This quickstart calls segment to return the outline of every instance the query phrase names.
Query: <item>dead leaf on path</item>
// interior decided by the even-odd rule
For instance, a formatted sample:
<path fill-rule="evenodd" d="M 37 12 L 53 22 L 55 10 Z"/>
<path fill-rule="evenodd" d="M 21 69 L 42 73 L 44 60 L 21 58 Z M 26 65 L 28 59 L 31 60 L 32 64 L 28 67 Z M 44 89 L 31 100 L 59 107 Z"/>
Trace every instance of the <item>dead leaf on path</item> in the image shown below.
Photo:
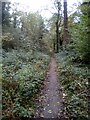
<path fill-rule="evenodd" d="M 47 106 L 50 106 L 48 103 Z"/>
<path fill-rule="evenodd" d="M 60 102 L 57 102 L 57 104 L 60 104 Z"/>
<path fill-rule="evenodd" d="M 58 113 L 58 117 L 59 116 L 62 114 Z"/>
<path fill-rule="evenodd" d="M 52 113 L 51 109 L 50 111 L 49 109 L 48 113 Z"/>
<path fill-rule="evenodd" d="M 45 108 L 42 110 L 46 110 L 46 106 Z"/>
<path fill-rule="evenodd" d="M 63 97 L 67 96 L 65 95 L 67 94 L 63 93 Z"/>
<path fill-rule="evenodd" d="M 41 112 L 40 117 L 44 117 L 44 116 Z"/>
<path fill-rule="evenodd" d="M 44 99 L 45 97 L 46 96 L 41 96 L 41 99 Z"/>

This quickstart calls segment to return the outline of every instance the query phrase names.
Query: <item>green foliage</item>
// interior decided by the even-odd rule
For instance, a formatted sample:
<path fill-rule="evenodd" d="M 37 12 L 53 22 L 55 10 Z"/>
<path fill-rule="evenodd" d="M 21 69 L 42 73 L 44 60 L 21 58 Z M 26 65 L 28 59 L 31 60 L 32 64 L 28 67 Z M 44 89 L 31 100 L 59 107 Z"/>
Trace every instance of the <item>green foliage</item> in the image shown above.
<path fill-rule="evenodd" d="M 81 60 L 81 61 L 85 63 L 89 63 L 90 61 L 90 29 L 89 25 L 90 27 L 90 24 L 89 20 L 90 22 L 90 17 L 88 13 L 90 12 L 88 8 L 88 4 L 83 4 L 78 7 L 79 12 L 75 12 L 72 16 L 73 20 L 72 26 L 69 26 L 69 30 L 72 44 L 70 45 L 74 45 L 73 47 L 75 48 L 73 49 L 77 54 Z"/>
<path fill-rule="evenodd" d="M 41 85 L 43 85 L 43 81 L 44 81 L 47 69 L 49 58 L 49 56 L 39 52 L 34 52 L 33 54 L 32 50 L 26 53 L 26 51 L 22 50 L 13 50 L 10 52 L 5 52 L 3 49 L 3 62 L 2 73 L 3 81 L 2 79 L 3 86 L 2 84 L 3 91 L 2 89 L 3 112 L 3 118 L 10 118 L 14 119 L 16 117 L 32 117 L 34 114 L 34 100 L 36 96 L 36 95 L 40 89 Z"/>
<path fill-rule="evenodd" d="M 6 50 L 10 48 L 14 48 L 14 44 L 13 39 L 14 39 L 11 33 L 5 33 L 4 35 L 3 33 L 2 40 L 2 48 L 6 49 Z"/>
<path fill-rule="evenodd" d="M 3 33 L 7 25 L 9 28 L 10 24 L 10 12 L 9 14 L 10 8 L 10 2 L 2 2 L 2 29 Z"/>
<path fill-rule="evenodd" d="M 45 42 L 45 35 L 47 31 L 47 29 L 45 29 L 44 21 L 42 17 L 39 13 L 29 13 L 27 14 L 23 12 L 21 12 L 17 10 L 17 6 L 18 4 L 11 5 L 11 13 L 9 12 L 10 8 L 9 3 L 3 3 L 2 12 L 3 12 L 2 17 L 3 26 L 2 43 L 2 49 L 3 47 L 2 54 L 3 59 L 2 62 L 2 105 L 3 109 L 2 111 L 3 115 L 3 119 L 13 119 L 17 117 L 33 117 L 34 113 L 34 101 L 37 94 L 43 84 L 46 75 L 48 63 L 49 61 L 49 56 L 46 54 L 50 52 L 47 47 L 48 46 L 49 46 L 47 42 Z M 45 55 L 44 53 L 45 51 L 46 53 Z"/>
<path fill-rule="evenodd" d="M 21 17 L 22 29 L 21 27 L 22 31 L 22 33 L 26 36 L 24 37 L 28 36 L 29 38 L 29 40 L 28 41 L 24 41 L 27 42 L 27 45 L 30 45 L 30 47 L 34 47 L 32 49 L 44 50 L 43 49 L 43 48 L 45 41 L 43 41 L 43 38 L 45 34 L 45 28 L 44 21 L 41 15 L 37 12 L 38 13 L 33 13 L 23 14 Z M 31 46 L 30 44 L 32 40 L 32 44 Z M 45 50 L 45 47 L 44 48 Z"/>
<path fill-rule="evenodd" d="M 88 17 L 86 16 L 82 16 L 82 18 L 83 22 L 80 24 L 79 29 L 80 27 L 79 32 L 79 38 L 78 36 L 79 40 L 77 43 L 78 45 L 77 46 L 77 50 L 82 54 L 80 55 L 84 58 L 82 59 L 87 62 L 89 59 L 90 61 L 89 55 L 90 57 L 89 53 L 90 55 L 90 44 L 88 36 L 89 32 L 88 34 L 88 29 L 87 25 L 88 21 Z"/>
<path fill-rule="evenodd" d="M 63 96 L 65 105 L 65 113 L 67 113 L 68 117 L 71 119 L 84 120 L 88 120 L 88 78 L 90 75 L 90 70 L 86 67 L 85 66 L 81 67 L 77 64 L 73 65 L 73 62 L 72 64 L 70 60 L 68 55 L 67 57 L 66 54 L 62 52 L 58 54 L 57 55 L 58 66 L 59 78 L 61 83 L 63 87 L 63 92 L 64 92 Z"/>
<path fill-rule="evenodd" d="M 30 48 L 31 49 L 35 50 L 38 49 L 38 51 L 46 51 L 48 49 L 47 46 L 46 42 L 43 40 L 45 39 L 43 39 L 46 34 L 46 30 L 47 31 L 45 27 L 44 20 L 40 14 L 38 12 L 34 13 L 28 13 L 22 12 L 17 10 L 19 4 L 16 3 L 12 4 L 3 2 L 2 9 L 2 14 L 3 12 L 2 16 L 3 32 L 2 40 L 3 44 L 3 48 L 6 49 L 13 49 L 11 48 L 18 49 L 25 49 L 27 52 Z M 11 14 L 10 12 L 11 9 Z M 12 38 L 13 40 L 10 39 Z"/>

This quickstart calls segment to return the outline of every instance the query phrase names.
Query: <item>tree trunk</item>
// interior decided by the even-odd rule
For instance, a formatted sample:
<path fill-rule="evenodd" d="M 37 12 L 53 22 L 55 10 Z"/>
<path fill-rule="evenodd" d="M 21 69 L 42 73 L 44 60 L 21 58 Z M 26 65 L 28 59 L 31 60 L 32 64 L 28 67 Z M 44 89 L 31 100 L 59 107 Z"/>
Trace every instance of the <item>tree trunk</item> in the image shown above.
<path fill-rule="evenodd" d="M 64 0 L 64 42 L 63 40 L 64 44 L 65 48 L 68 43 L 68 23 L 67 10 L 67 0 Z"/>
<path fill-rule="evenodd" d="M 58 21 L 57 19 L 56 26 L 56 51 L 58 54 L 59 50 L 59 30 Z"/>
<path fill-rule="evenodd" d="M 15 15 L 14 20 L 14 22 L 13 25 L 15 29 L 17 25 L 17 17 Z"/>
<path fill-rule="evenodd" d="M 61 10 L 60 6 L 60 2 L 57 2 L 58 10 L 57 18 L 56 27 L 56 42 L 57 40 L 56 47 L 57 45 L 56 50 L 57 54 L 59 51 L 59 37 L 60 39 L 59 32 L 59 26 L 60 28 L 59 23 L 60 19 L 59 21 L 60 17 L 60 8 Z"/>

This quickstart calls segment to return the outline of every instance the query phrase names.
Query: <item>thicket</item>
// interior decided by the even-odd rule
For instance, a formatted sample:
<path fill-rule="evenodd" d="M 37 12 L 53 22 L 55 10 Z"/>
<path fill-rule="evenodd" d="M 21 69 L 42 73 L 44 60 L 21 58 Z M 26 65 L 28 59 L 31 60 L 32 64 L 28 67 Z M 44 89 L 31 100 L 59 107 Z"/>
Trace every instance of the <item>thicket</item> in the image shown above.
<path fill-rule="evenodd" d="M 2 119 L 15 119 L 21 117 L 34 117 L 34 112 L 35 104 L 34 102 L 38 92 L 43 84 L 43 82 L 45 78 L 48 66 L 49 60 L 50 48 L 47 46 L 49 42 L 45 41 L 45 34 L 49 32 L 48 31 L 45 27 L 44 23 L 44 19 L 42 17 L 38 12 L 36 13 L 29 13 L 27 14 L 23 12 L 17 10 L 17 4 L 11 5 L 13 4 L 3 2 L 2 5 L 2 64 L 1 62 L 2 70 Z M 12 10 L 12 13 L 9 11 Z"/>
<path fill-rule="evenodd" d="M 87 66 L 76 63 L 71 62 L 71 57 L 70 57 L 72 53 L 68 53 L 70 54 L 68 55 L 64 52 L 60 52 L 62 53 L 58 53 L 56 57 L 57 57 L 58 67 L 58 73 L 59 73 L 58 75 L 60 82 L 62 85 L 63 94 L 64 104 L 65 109 L 64 110 L 65 115 L 71 120 L 71 119 L 76 120 L 88 120 L 88 93 L 89 95 L 88 91 L 89 91 L 88 85 L 88 81 L 90 74 L 90 70 Z"/>
<path fill-rule="evenodd" d="M 69 17 L 69 41 L 70 43 L 68 47 L 67 46 L 68 50 L 71 50 L 76 54 L 72 56 L 76 59 L 73 59 L 73 61 L 77 62 L 81 62 L 86 64 L 90 63 L 90 3 L 88 2 L 84 2 L 78 6 L 77 10 L 74 14 Z"/>
<path fill-rule="evenodd" d="M 43 84 L 43 82 L 45 78 L 47 70 L 47 68 L 49 60 L 49 56 L 42 53 L 38 52 L 33 53 L 32 51 L 28 51 L 27 54 L 25 51 L 21 50 L 17 51 L 18 50 L 13 50 L 10 52 L 5 52 L 3 49 L 3 59 L 2 74 L 3 72 L 2 78 L 3 76 L 2 85 L 2 94 L 3 114 L 3 119 L 6 118 L 13 119 L 17 117 L 30 117 L 34 115 L 34 110 L 35 106 L 34 101 L 36 97 L 36 94 L 39 92 L 40 88 Z"/>
<path fill-rule="evenodd" d="M 66 50 L 59 52 L 56 57 L 57 59 L 58 64 L 58 68 L 60 83 L 62 84 L 62 88 L 64 93 L 63 95 L 65 108 L 65 114 L 70 118 L 68 119 L 79 120 L 88 120 L 89 118 L 89 96 L 89 88 L 90 70 L 90 64 L 89 66 L 90 60 L 90 21 L 90 2 L 85 2 L 81 4 L 78 7 L 76 12 L 69 16 L 68 21 L 69 39 L 69 43 L 67 46 Z"/>

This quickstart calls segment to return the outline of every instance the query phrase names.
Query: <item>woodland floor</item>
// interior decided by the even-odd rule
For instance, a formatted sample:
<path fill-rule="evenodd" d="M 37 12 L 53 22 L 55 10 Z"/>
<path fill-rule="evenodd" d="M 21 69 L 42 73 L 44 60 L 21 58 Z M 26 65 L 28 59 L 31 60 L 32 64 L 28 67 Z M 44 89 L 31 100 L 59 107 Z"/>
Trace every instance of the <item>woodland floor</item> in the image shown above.
<path fill-rule="evenodd" d="M 63 104 L 63 99 L 62 95 L 63 95 L 61 87 L 60 89 L 60 84 L 57 77 L 57 65 L 56 61 L 54 57 L 52 57 L 50 62 L 49 69 L 48 74 L 47 72 L 47 77 L 44 83 L 44 87 L 43 90 L 41 90 L 40 96 L 39 96 L 36 109 L 36 116 L 34 117 L 41 118 L 39 117 L 46 118 L 60 118 L 60 120 L 64 120 L 63 107 L 64 109 Z"/>

